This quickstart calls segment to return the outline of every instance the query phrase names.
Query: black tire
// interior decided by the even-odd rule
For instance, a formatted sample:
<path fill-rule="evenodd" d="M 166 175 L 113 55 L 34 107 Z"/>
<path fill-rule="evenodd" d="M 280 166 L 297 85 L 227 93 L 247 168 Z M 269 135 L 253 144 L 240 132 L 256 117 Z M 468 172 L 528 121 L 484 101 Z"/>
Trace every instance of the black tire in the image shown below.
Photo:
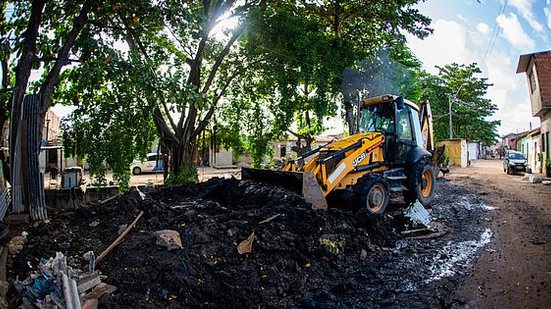
<path fill-rule="evenodd" d="M 509 176 L 511 173 L 511 171 L 509 166 L 507 166 L 506 172 Z"/>
<path fill-rule="evenodd" d="M 379 217 L 383 215 L 388 205 L 390 199 L 388 185 L 382 176 L 378 175 L 368 175 L 360 180 L 357 186 L 357 194 L 359 194 L 360 212 L 363 212 L 372 217 Z"/>
<path fill-rule="evenodd" d="M 140 172 L 142 172 L 140 167 L 134 167 L 132 171 L 133 175 L 138 175 L 142 173 Z"/>
<path fill-rule="evenodd" d="M 425 160 L 421 160 L 410 167 L 406 172 L 407 179 L 405 183 L 407 190 L 403 191 L 404 202 L 408 205 L 418 200 L 424 207 L 429 207 L 434 199 L 434 193 L 436 180 L 434 168 L 430 163 L 430 161 Z"/>

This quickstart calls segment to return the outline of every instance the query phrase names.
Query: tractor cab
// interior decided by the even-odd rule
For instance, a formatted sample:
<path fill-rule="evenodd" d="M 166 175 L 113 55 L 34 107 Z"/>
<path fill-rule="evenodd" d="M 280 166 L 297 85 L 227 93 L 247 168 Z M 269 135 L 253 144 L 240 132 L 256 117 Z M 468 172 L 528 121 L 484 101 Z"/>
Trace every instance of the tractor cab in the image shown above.
<path fill-rule="evenodd" d="M 419 147 L 427 149 L 427 139 L 423 134 L 421 128 L 421 121 L 419 113 L 419 108 L 413 103 L 400 97 L 392 95 L 385 95 L 367 99 L 360 103 L 358 117 L 358 133 L 379 132 L 385 136 L 385 143 L 383 147 L 383 152 L 386 162 L 391 162 L 399 164 L 403 164 L 407 159 L 408 154 L 417 147 Z"/>

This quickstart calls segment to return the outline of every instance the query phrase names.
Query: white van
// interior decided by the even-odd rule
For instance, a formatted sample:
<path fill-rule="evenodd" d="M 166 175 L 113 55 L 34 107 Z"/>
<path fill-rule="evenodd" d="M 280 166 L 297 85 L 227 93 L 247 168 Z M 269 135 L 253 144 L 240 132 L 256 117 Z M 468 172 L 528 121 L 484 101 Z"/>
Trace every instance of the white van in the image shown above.
<path fill-rule="evenodd" d="M 131 167 L 132 173 L 136 175 L 146 172 L 163 172 L 163 155 L 156 153 L 148 153 L 144 162 L 138 161 L 139 160 L 134 161 Z"/>

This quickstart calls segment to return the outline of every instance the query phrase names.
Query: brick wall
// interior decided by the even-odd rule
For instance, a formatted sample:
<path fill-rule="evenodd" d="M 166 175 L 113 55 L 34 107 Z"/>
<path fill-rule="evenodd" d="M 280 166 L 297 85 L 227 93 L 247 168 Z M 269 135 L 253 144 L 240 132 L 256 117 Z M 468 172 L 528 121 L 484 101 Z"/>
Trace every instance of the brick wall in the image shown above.
<path fill-rule="evenodd" d="M 534 54 L 536 70 L 537 71 L 538 85 L 540 89 L 542 108 L 551 108 L 551 51 L 544 53 Z"/>

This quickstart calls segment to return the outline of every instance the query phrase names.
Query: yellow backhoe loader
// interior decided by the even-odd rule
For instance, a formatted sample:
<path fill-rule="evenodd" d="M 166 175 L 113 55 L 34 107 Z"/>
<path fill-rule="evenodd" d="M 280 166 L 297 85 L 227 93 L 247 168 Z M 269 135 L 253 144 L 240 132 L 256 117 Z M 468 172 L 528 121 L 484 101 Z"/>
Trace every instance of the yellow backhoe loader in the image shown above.
<path fill-rule="evenodd" d="M 310 203 L 316 208 L 327 209 L 328 205 L 326 197 L 335 193 L 352 193 L 359 202 L 359 206 L 372 216 L 382 215 L 387 207 L 391 194 L 402 194 L 407 204 L 411 203 L 418 199 L 424 206 L 429 206 L 434 197 L 435 175 L 430 152 L 434 149 L 432 131 L 432 117 L 429 103 L 423 103 L 420 108 L 415 104 L 399 96 L 391 95 L 383 95 L 359 101 L 357 108 L 357 132 L 347 137 L 333 141 L 309 152 L 296 159 L 288 161 L 282 171 L 242 168 L 242 179 L 250 179 L 298 189 L 303 195 L 306 201 Z"/>

